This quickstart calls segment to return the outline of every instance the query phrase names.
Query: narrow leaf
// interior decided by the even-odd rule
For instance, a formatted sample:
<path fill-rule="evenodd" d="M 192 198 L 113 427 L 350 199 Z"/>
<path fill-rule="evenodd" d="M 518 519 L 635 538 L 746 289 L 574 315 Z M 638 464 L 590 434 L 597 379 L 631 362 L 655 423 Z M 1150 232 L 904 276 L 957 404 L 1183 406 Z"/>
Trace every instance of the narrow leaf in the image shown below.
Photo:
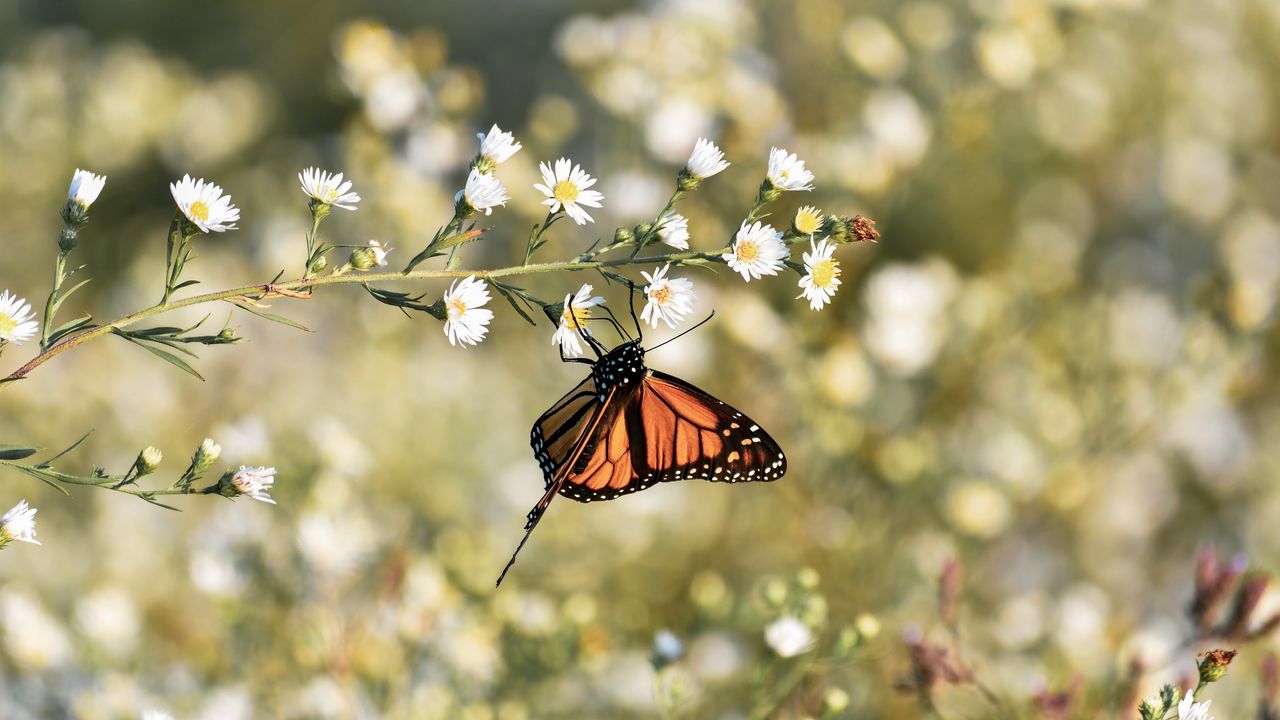
<path fill-rule="evenodd" d="M 312 332 L 308 327 L 298 322 L 283 316 L 255 309 L 245 304 L 236 302 L 232 302 L 233 305 L 249 313 L 270 321 L 278 323 L 306 332 Z"/>
<path fill-rule="evenodd" d="M 38 448 L 9 444 L 0 444 L 0 460 L 17 460 L 25 458 L 36 453 Z"/>

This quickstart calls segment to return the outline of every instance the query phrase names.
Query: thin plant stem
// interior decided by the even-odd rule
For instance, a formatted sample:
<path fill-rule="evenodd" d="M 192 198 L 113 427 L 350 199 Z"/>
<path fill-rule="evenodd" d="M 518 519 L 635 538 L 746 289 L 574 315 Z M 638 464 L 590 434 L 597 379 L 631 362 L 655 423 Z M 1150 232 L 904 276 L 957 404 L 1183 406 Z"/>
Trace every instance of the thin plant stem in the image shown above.
<path fill-rule="evenodd" d="M 62 285 L 65 280 L 65 270 L 68 252 L 60 250 L 56 259 L 52 289 L 46 304 L 43 316 L 42 331 L 40 346 L 42 351 L 47 350 L 49 345 L 49 338 L 52 331 L 55 309 Z"/>

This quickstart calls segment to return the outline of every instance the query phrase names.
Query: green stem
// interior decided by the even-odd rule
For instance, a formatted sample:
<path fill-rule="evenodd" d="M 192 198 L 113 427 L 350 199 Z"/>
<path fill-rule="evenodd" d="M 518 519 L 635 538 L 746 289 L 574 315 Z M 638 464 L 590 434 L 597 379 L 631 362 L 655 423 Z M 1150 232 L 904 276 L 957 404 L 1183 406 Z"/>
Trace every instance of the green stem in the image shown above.
<path fill-rule="evenodd" d="M 683 194 L 683 191 L 678 187 L 669 198 L 663 209 L 659 212 L 651 223 L 646 231 L 635 238 L 635 247 L 631 254 L 633 258 L 638 255 L 648 243 L 652 241 L 657 235 L 664 217 L 672 210 Z"/>
<path fill-rule="evenodd" d="M 310 230 L 306 235 L 306 259 L 303 274 L 303 280 L 311 276 L 311 268 L 316 259 L 315 254 L 315 239 L 318 234 L 318 229 L 326 214 L 312 210 L 313 223 Z"/>
<path fill-rule="evenodd" d="M 542 241 L 542 237 L 546 230 L 558 220 L 561 214 L 560 211 L 550 212 L 541 224 L 536 226 L 531 230 L 524 257 L 521 267 L 528 266 L 533 253 L 546 241 Z"/>
<path fill-rule="evenodd" d="M 684 251 L 639 257 L 626 257 L 603 260 L 577 258 L 567 261 L 529 264 L 493 269 L 453 269 L 395 272 L 356 273 L 296 279 L 281 282 L 246 285 L 165 302 L 132 313 L 69 338 L 43 351 L 24 365 L 8 375 L 0 385 L 0 391 L 7 389 L 11 381 L 26 377 L 35 369 L 57 356 L 87 342 L 170 311 L 207 303 L 245 298 L 260 300 L 277 297 L 309 298 L 311 289 L 331 285 L 395 281 L 461 278 L 473 275 L 482 278 L 494 278 L 650 264 L 658 265 L 670 262 L 701 260 L 723 263 L 721 255 L 731 251 L 729 246 L 712 251 Z M 789 245 L 804 238 L 787 233 L 782 241 Z"/>
<path fill-rule="evenodd" d="M 55 262 L 55 269 L 52 288 L 44 310 L 40 347 L 42 352 L 48 349 L 48 342 L 52 329 L 57 301 L 63 283 L 65 279 L 65 269 L 68 252 L 60 250 Z"/>

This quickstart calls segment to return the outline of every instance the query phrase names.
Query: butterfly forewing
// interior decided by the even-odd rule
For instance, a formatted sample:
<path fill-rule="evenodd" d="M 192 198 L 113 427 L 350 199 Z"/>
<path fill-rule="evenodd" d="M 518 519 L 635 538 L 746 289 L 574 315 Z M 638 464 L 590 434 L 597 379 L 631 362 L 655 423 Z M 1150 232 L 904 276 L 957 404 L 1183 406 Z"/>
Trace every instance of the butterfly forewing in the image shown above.
<path fill-rule="evenodd" d="M 560 463 L 568 457 L 587 426 L 593 411 L 601 403 L 593 378 L 589 375 L 585 380 L 564 396 L 536 421 L 531 432 L 531 445 L 544 476 L 544 482 L 549 486 Z"/>

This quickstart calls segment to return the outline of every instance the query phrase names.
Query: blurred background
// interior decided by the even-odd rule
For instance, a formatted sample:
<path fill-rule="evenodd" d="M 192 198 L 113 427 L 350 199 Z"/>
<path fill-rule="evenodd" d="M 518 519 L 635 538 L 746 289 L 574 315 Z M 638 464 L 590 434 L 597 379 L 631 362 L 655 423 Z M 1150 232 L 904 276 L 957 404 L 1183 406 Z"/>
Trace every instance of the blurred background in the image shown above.
<path fill-rule="evenodd" d="M 1246 557 L 1258 571 L 1280 568 L 1276 299 L 1280 284 L 1280 6 L 1269 0 L 978 0 L 417 3 L 16 1 L 0 5 L 0 286 L 40 303 L 47 290 L 66 185 L 77 166 L 110 176 L 75 256 L 95 280 L 66 309 L 111 319 L 157 299 L 172 203 L 166 184 L 186 172 L 219 182 L 242 209 L 241 230 L 202 238 L 189 273 L 210 290 L 296 274 L 309 216 L 294 175 L 311 164 L 347 173 L 364 199 L 356 213 L 334 212 L 321 234 L 333 242 L 387 241 L 403 264 L 448 217 L 479 131 L 496 122 L 526 146 L 497 172 L 513 195 L 463 265 L 486 268 L 517 263 L 527 228 L 542 217 L 536 163 L 568 154 L 598 178 L 606 200 L 594 226 L 556 225 L 542 258 L 564 258 L 658 211 L 697 136 L 716 138 L 734 165 L 683 203 L 696 249 L 719 248 L 747 211 L 772 144 L 797 152 L 816 174 L 816 191 L 785 196 L 774 215 L 781 226 L 801 203 L 877 219 L 881 244 L 841 248 L 846 284 L 826 311 L 809 311 L 790 276 L 744 285 L 733 273 L 690 270 L 711 324 L 650 356 L 650 364 L 701 385 L 759 419 L 788 451 L 790 474 L 775 485 L 670 484 L 606 504 L 555 503 L 499 593 L 491 587 L 543 485 L 527 444 L 530 422 L 583 375 L 554 356 L 547 323 L 531 328 L 499 301 L 490 339 L 475 349 L 450 348 L 435 320 L 405 317 L 349 286 L 273 307 L 316 330 L 308 335 L 237 313 L 230 322 L 249 342 L 202 352 L 203 384 L 110 337 L 54 360 L 3 394 L 2 440 L 59 448 L 94 430 L 66 464 L 123 471 L 143 445 L 160 446 L 173 475 L 204 436 L 222 443 L 224 463 L 277 466 L 277 505 L 194 497 L 172 513 L 115 493 L 79 489 L 68 498 L 16 472 L 3 476 L 3 506 L 25 497 L 39 508 L 39 546 L 10 547 L 0 558 L 0 690 L 6 718 L 133 718 L 151 707 L 185 718 L 616 718 L 915 717 L 925 710 L 896 687 L 912 668 L 902 633 L 937 634 L 936 577 L 948 556 L 963 563 L 960 621 L 970 662 L 1019 715 L 1032 694 L 1082 678 L 1088 707 L 1107 707 L 1134 658 L 1144 659 L 1143 693 L 1192 669 L 1192 555 L 1202 542 Z M 1255 707 L 1264 640 L 1247 648 L 1213 698 L 1221 717 L 1242 717 Z M 944 715 L 991 716 L 980 695 L 961 688 L 937 698 Z M 556 275 L 527 280 L 540 297 L 555 298 L 599 276 Z M 813 648 L 787 658 L 774 621 L 786 616 Z M 223 323 L 230 310 L 213 306 L 173 319 Z M 35 351 L 30 345 L 4 353 L 6 374 Z"/>

